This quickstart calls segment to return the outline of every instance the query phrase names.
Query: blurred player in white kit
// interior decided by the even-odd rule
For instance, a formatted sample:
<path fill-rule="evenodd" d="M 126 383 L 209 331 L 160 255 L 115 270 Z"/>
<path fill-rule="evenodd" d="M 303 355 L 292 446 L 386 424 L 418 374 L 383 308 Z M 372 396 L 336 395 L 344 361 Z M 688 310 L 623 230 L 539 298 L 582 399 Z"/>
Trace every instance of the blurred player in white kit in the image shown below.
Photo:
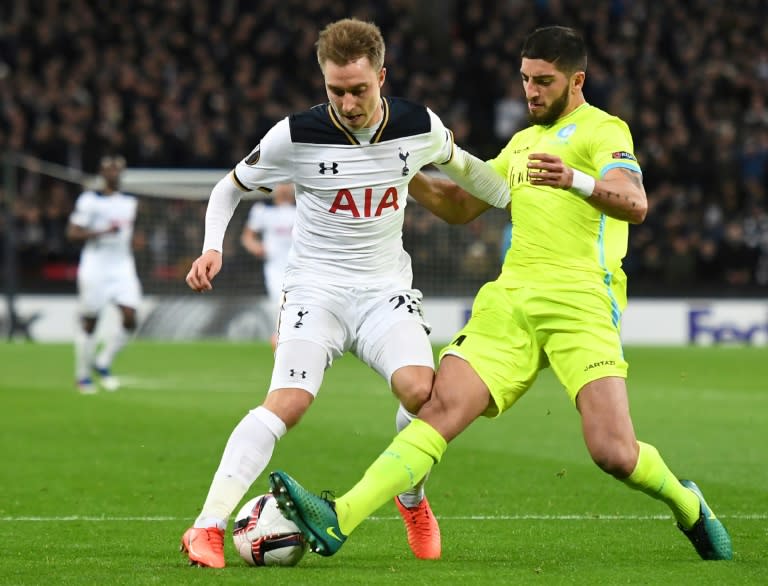
<path fill-rule="evenodd" d="M 288 261 L 292 242 L 292 233 L 296 212 L 294 187 L 290 184 L 278 184 L 270 195 L 274 205 L 268 205 L 264 202 L 257 202 L 251 207 L 248 218 L 241 234 L 241 243 L 250 254 L 263 260 L 265 286 L 270 305 L 273 331 L 271 341 L 274 350 L 277 339 L 276 331 L 277 318 L 281 303 L 283 278 Z"/>
<path fill-rule="evenodd" d="M 80 194 L 70 217 L 67 232 L 68 239 L 84 242 L 77 273 L 80 325 L 75 336 L 75 369 L 77 389 L 84 394 L 94 394 L 98 389 L 92 374 L 97 374 L 99 386 L 108 391 L 119 389 L 119 381 L 111 372 L 112 363 L 116 355 L 125 345 L 137 327 L 137 309 L 141 300 L 141 287 L 136 270 L 132 246 L 133 230 L 137 212 L 138 199 L 120 191 L 120 177 L 126 165 L 122 156 L 106 156 L 101 159 L 99 172 L 104 186 L 99 190 L 87 190 Z M 97 353 L 96 327 L 103 310 L 110 304 L 115 304 L 121 313 L 121 326 L 109 335 Z"/>

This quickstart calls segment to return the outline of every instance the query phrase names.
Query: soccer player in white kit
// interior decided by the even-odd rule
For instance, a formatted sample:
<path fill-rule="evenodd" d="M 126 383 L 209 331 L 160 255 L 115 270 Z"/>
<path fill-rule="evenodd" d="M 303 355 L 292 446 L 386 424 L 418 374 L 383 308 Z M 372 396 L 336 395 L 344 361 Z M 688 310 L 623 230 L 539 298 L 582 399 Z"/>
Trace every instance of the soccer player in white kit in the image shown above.
<path fill-rule="evenodd" d="M 224 568 L 223 537 L 230 515 L 271 459 L 276 441 L 298 422 L 317 395 L 326 367 L 348 350 L 384 377 L 401 403 L 395 419 L 398 430 L 405 428 L 429 395 L 434 374 L 434 359 L 421 306 L 422 292 L 412 288 L 411 260 L 402 245 L 402 229 L 410 179 L 423 167 L 435 162 L 467 191 L 495 194 L 500 200 L 509 196 L 504 180 L 481 161 L 454 146 L 452 134 L 426 106 L 380 95 L 385 78 L 384 43 L 377 25 L 349 18 L 328 25 L 320 34 L 316 50 L 329 102 L 287 117 L 272 127 L 248 156 L 214 187 L 208 204 L 203 253 L 193 264 L 185 280 L 194 291 L 208 291 L 222 264 L 222 242 L 227 225 L 244 191 L 267 190 L 280 183 L 294 183 L 297 206 L 292 248 L 284 277 L 284 304 L 281 311 L 272 380 L 265 401 L 246 415 L 231 433 L 200 514 L 182 538 L 181 547 L 193 565 Z M 409 545 L 417 558 L 436 559 L 441 553 L 440 531 L 420 485 L 395 499 L 406 526 Z"/>
<path fill-rule="evenodd" d="M 98 391 L 91 374 L 95 371 L 99 376 L 99 385 L 108 391 L 116 391 L 120 382 L 111 372 L 112 360 L 125 345 L 136 328 L 137 322 L 136 312 L 141 300 L 141 287 L 136 271 L 132 247 L 133 230 L 137 211 L 137 199 L 120 191 L 119 182 L 126 161 L 120 156 L 104 156 L 99 163 L 103 186 L 101 190 L 87 190 L 80 194 L 69 220 L 67 235 L 71 240 L 84 242 L 78 267 L 77 280 L 79 299 L 80 325 L 75 336 L 75 371 L 78 390 L 84 394 L 92 394 Z M 102 312 L 109 303 L 116 304 L 121 314 L 121 325 L 103 344 L 100 351 L 96 353 L 98 341 L 95 332 L 98 320 Z"/>
<path fill-rule="evenodd" d="M 265 286 L 271 309 L 270 315 L 276 329 L 277 315 L 281 303 L 283 278 L 288 261 L 292 240 L 292 233 L 296 212 L 294 188 L 289 184 L 278 184 L 270 195 L 274 205 L 268 205 L 263 202 L 256 202 L 252 206 L 241 234 L 241 244 L 251 254 L 263 260 Z M 275 330 L 272 336 L 272 346 L 276 347 L 277 334 Z"/>

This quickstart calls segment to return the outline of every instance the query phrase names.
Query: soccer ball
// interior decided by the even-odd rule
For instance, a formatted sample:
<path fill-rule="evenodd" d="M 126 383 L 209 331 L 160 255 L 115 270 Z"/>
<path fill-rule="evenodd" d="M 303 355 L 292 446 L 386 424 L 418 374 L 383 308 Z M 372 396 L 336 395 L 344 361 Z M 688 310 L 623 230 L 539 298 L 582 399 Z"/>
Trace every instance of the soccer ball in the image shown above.
<path fill-rule="evenodd" d="M 253 498 L 244 504 L 237 514 L 233 529 L 233 539 L 235 547 L 247 564 L 254 566 L 295 566 L 307 552 L 307 543 L 296 524 L 282 516 L 272 495 L 268 493 Z"/>

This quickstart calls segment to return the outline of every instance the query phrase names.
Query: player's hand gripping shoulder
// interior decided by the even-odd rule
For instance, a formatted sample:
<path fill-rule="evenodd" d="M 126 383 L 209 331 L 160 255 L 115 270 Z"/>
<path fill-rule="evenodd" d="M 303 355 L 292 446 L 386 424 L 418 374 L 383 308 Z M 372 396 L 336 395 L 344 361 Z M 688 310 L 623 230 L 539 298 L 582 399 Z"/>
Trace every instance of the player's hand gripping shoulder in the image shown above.
<path fill-rule="evenodd" d="M 186 277 L 186 282 L 190 288 L 197 292 L 209 291 L 213 289 L 212 281 L 222 268 L 222 255 L 220 251 L 210 249 L 206 251 L 194 261 Z"/>
<path fill-rule="evenodd" d="M 643 223 L 647 213 L 647 200 L 640 173 L 624 168 L 615 168 L 608 171 L 603 178 L 596 180 L 587 174 L 565 165 L 559 157 L 544 153 L 531 153 L 529 157 L 528 167 L 530 184 L 538 186 L 547 186 L 568 190 L 584 199 L 594 207 L 611 217 L 634 224 Z"/>

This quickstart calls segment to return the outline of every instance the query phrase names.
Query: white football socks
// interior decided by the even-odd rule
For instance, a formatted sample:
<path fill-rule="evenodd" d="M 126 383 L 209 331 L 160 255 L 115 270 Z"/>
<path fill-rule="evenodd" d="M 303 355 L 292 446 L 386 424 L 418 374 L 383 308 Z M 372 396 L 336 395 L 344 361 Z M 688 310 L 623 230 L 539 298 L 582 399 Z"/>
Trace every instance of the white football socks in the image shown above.
<path fill-rule="evenodd" d="M 220 464 L 214 476 L 203 508 L 194 525 L 196 527 L 210 527 L 215 525 L 224 530 L 232 512 L 270 461 L 276 443 L 287 431 L 284 422 L 272 412 L 260 405 L 248 413 L 232 431 L 223 453 Z"/>
<path fill-rule="evenodd" d="M 75 372 L 77 380 L 83 380 L 91 377 L 91 370 L 96 344 L 96 337 L 94 333 L 89 334 L 78 325 L 76 329 L 74 342 L 75 356 Z"/>
<path fill-rule="evenodd" d="M 96 359 L 95 366 L 100 369 L 109 368 L 118 352 L 125 346 L 133 332 L 120 326 L 106 342 L 103 348 Z"/>

